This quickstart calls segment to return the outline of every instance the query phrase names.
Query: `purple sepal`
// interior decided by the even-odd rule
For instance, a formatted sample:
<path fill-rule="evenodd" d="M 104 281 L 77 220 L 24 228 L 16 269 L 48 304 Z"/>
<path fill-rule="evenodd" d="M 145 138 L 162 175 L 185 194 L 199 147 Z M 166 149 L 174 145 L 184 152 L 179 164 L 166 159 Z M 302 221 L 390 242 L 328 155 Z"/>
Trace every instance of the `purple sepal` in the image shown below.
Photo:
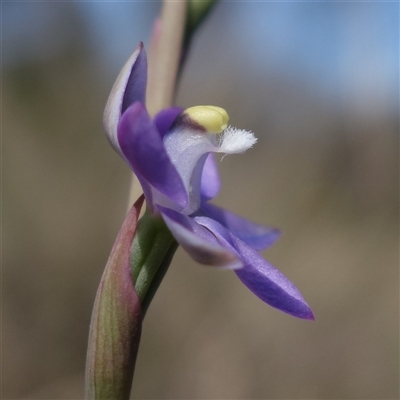
<path fill-rule="evenodd" d="M 153 121 L 158 131 L 162 138 L 164 137 L 164 136 L 168 131 L 177 117 L 183 110 L 182 108 L 178 107 L 171 107 L 166 109 L 162 110 L 156 114 Z"/>
<path fill-rule="evenodd" d="M 121 149 L 124 155 L 130 164 L 134 172 L 144 180 L 183 208 L 187 205 L 188 197 L 181 178 L 176 169 L 171 162 L 166 151 L 161 137 L 152 122 L 143 104 L 136 102 L 125 111 L 120 120 L 118 127 L 118 141 Z"/>
<path fill-rule="evenodd" d="M 122 105 L 121 114 L 123 114 L 128 107 L 134 103 L 138 101 L 145 105 L 146 92 L 147 80 L 147 58 L 145 50 L 142 41 L 139 45 L 140 50 L 135 62 L 132 67 L 126 86 L 123 98 Z"/>
<path fill-rule="evenodd" d="M 117 138 L 117 128 L 121 115 L 130 104 L 135 101 L 140 101 L 144 104 L 147 78 L 147 64 L 145 51 L 143 47 L 143 43 L 140 43 L 123 67 L 114 84 L 106 105 L 103 118 L 103 124 L 108 138 L 114 149 L 123 156 Z"/>
<path fill-rule="evenodd" d="M 175 238 L 190 255 L 196 261 L 203 264 L 217 267 L 233 269 L 241 268 L 243 265 L 236 255 L 235 252 L 222 247 L 213 234 L 193 220 L 194 219 L 170 209 L 159 206 L 157 206 L 166 224 Z"/>
<path fill-rule="evenodd" d="M 280 236 L 281 232 L 277 229 L 254 223 L 246 219 L 217 206 L 205 202 L 199 212 L 217 221 L 226 228 L 233 234 L 250 246 L 254 249 L 259 251 L 270 247 Z"/>
<path fill-rule="evenodd" d="M 230 232 L 224 227 L 216 221 L 207 217 L 195 217 L 196 222 L 210 230 L 227 249 L 234 249 L 242 260 L 244 264 L 244 267 L 235 271 L 240 280 L 258 297 L 269 305 L 298 318 L 314 320 L 314 316 L 310 308 L 294 285 L 279 271 L 262 258 L 260 254 Z"/>
<path fill-rule="evenodd" d="M 211 153 L 207 156 L 202 173 L 201 180 L 201 194 L 204 201 L 210 200 L 215 197 L 219 193 L 221 185 L 218 170 L 215 159 L 214 155 Z"/>

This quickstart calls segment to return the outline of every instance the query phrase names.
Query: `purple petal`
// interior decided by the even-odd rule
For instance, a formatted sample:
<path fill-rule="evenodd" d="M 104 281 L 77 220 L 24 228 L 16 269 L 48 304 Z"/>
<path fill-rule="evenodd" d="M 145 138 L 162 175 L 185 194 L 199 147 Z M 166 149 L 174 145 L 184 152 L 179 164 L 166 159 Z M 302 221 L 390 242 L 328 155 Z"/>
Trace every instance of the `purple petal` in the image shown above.
<path fill-rule="evenodd" d="M 239 271 L 235 271 L 240 280 L 257 296 L 262 300 L 272 306 L 293 316 L 304 319 L 314 320 L 314 316 L 310 308 L 296 287 L 279 271 L 267 262 L 254 250 L 238 239 L 236 242 L 236 247 L 246 263 L 244 268 Z"/>
<path fill-rule="evenodd" d="M 171 107 L 158 112 L 154 118 L 154 123 L 158 130 L 161 137 L 165 137 L 164 136 L 168 131 L 177 117 L 183 110 L 182 108 L 178 107 Z"/>
<path fill-rule="evenodd" d="M 147 64 L 145 51 L 141 42 L 123 67 L 112 89 L 105 108 L 103 120 L 104 127 L 108 138 L 115 150 L 122 155 L 117 136 L 117 128 L 121 115 L 129 105 L 136 101 L 145 102 L 145 95 L 147 76 Z"/>
<path fill-rule="evenodd" d="M 254 223 L 246 219 L 217 206 L 210 204 L 202 204 L 202 210 L 205 215 L 217 221 L 228 229 L 232 233 L 254 249 L 257 250 L 262 250 L 271 246 L 280 236 L 280 230 Z"/>
<path fill-rule="evenodd" d="M 243 267 L 243 265 L 234 252 L 226 249 L 220 245 L 215 236 L 202 226 L 198 224 L 190 217 L 184 215 L 173 210 L 159 206 L 158 207 L 165 222 L 175 238 L 190 255 L 196 261 L 203 264 L 217 267 L 234 269 Z"/>
<path fill-rule="evenodd" d="M 215 197 L 219 192 L 221 186 L 219 176 L 217 165 L 213 154 L 211 152 L 207 158 L 204 165 L 201 178 L 201 193 L 204 200 L 209 200 Z"/>
<path fill-rule="evenodd" d="M 244 242 L 229 232 L 221 225 L 218 222 L 206 217 L 195 217 L 196 222 L 202 225 L 211 231 L 227 249 L 234 248 L 245 264 L 243 268 L 235 271 L 240 280 L 259 298 L 271 306 L 296 317 L 300 318 L 313 320 L 314 316 L 310 308 L 294 285 L 279 271 L 263 259 L 258 252 L 250 247 Z"/>
<path fill-rule="evenodd" d="M 118 139 L 121 150 L 135 173 L 154 187 L 163 194 L 176 203 L 183 207 L 187 206 L 187 194 L 181 178 L 177 171 L 171 162 L 165 150 L 163 142 L 157 130 L 151 121 L 145 108 L 141 103 L 137 102 L 128 108 L 121 117 L 118 127 Z"/>

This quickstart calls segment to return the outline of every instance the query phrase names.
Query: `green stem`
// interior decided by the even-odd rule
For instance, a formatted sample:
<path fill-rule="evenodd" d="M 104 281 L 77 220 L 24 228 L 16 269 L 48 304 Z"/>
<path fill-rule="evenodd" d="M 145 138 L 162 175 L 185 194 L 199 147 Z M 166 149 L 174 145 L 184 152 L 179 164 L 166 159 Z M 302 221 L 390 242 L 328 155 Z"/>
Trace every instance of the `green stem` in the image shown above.
<path fill-rule="evenodd" d="M 168 269 L 174 255 L 178 247 L 178 243 L 175 241 L 173 241 L 169 248 L 163 261 L 156 272 L 152 281 L 149 287 L 146 295 L 143 300 L 142 305 L 142 317 L 143 319 L 151 302 Z"/>
<path fill-rule="evenodd" d="M 161 218 L 153 215 L 148 210 L 139 221 L 134 239 L 132 243 L 130 263 L 132 278 L 135 288 L 143 307 L 147 308 L 154 294 L 167 270 L 173 255 L 177 247 L 177 243 Z"/>

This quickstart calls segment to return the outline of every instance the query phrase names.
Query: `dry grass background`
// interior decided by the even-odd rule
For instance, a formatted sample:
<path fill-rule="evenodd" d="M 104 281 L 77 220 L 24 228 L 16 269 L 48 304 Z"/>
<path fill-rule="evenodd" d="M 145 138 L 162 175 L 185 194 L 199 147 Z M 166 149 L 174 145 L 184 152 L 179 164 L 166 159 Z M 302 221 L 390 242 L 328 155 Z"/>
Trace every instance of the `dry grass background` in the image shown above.
<path fill-rule="evenodd" d="M 226 157 L 220 165 L 224 189 L 215 202 L 256 221 L 282 228 L 284 237 L 264 255 L 297 285 L 315 312 L 316 322 L 306 322 L 284 315 L 257 300 L 230 271 L 217 271 L 197 265 L 180 249 L 145 319 L 132 396 L 138 399 L 396 399 L 399 394 L 398 158 L 398 115 L 356 112 L 360 105 L 338 108 L 327 99 L 316 96 L 311 87 L 294 75 L 285 77 L 267 70 L 261 81 L 232 64 L 224 68 L 224 60 L 232 61 L 233 43 L 215 65 L 204 61 L 205 51 L 211 60 L 219 56 L 219 41 L 213 39 L 223 11 L 218 11 L 195 45 L 182 80 L 177 103 L 186 106 L 207 103 L 222 106 L 230 112 L 232 125 L 253 130 L 260 139 L 256 147 L 243 155 Z M 92 304 L 101 273 L 125 211 L 130 172 L 108 144 L 102 131 L 101 115 L 112 81 L 105 81 L 100 68 L 96 68 L 79 41 L 73 41 L 64 53 L 39 63 L 26 63 L 3 72 L 3 317 L 3 397 L 9 399 L 82 399 L 86 342 Z"/>

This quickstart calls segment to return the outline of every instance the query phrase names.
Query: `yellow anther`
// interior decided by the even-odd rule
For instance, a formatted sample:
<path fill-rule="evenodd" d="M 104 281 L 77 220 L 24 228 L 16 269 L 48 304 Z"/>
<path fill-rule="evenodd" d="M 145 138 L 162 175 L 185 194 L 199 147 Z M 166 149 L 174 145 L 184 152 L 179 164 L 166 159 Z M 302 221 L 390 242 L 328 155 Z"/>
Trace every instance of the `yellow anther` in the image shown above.
<path fill-rule="evenodd" d="M 228 125 L 229 117 L 226 111 L 222 108 L 214 106 L 196 106 L 186 109 L 184 112 L 190 119 L 202 126 L 210 133 L 219 133 L 226 129 Z"/>

